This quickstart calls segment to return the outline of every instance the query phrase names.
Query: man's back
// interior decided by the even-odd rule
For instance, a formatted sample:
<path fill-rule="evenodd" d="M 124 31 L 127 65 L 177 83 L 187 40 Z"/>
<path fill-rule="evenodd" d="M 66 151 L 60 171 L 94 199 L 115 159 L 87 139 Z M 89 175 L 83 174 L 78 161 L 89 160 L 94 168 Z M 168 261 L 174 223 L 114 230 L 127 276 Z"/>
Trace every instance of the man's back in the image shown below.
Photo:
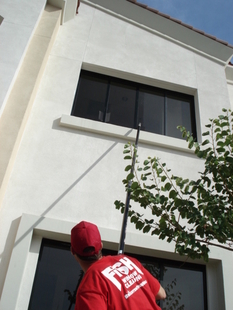
<path fill-rule="evenodd" d="M 160 309 L 156 303 L 155 297 L 158 293 L 160 288 L 160 284 L 136 259 L 123 255 L 116 256 L 107 256 L 102 258 L 91 265 L 84 277 L 78 290 L 77 295 L 76 310 L 86 310 L 90 309 L 101 310 L 116 310 L 141 309 L 145 310 Z"/>

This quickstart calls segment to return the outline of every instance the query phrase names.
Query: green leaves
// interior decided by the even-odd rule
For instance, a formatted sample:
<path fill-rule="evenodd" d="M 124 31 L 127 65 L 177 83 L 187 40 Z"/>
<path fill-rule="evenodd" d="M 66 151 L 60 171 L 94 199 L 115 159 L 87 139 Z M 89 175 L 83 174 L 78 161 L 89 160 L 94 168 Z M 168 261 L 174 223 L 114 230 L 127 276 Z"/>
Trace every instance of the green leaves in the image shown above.
<path fill-rule="evenodd" d="M 172 186 L 172 184 L 168 182 L 167 182 L 164 187 L 164 191 L 170 191 L 170 190 Z"/>
<path fill-rule="evenodd" d="M 169 193 L 169 198 L 174 199 L 177 197 L 178 193 L 177 191 L 173 190 L 172 189 Z"/>
<path fill-rule="evenodd" d="M 131 173 L 127 175 L 127 181 L 129 181 L 133 179 L 134 177 L 134 175 L 135 174 Z"/>
<path fill-rule="evenodd" d="M 204 171 L 199 173 L 199 178 L 195 180 L 172 175 L 166 164 L 156 157 L 145 159 L 142 164 L 138 163 L 134 173 L 131 173 L 131 165 L 126 165 L 125 170 L 128 174 L 123 181 L 127 192 L 129 183 L 131 185 L 130 190 L 133 206 L 130 208 L 129 215 L 131 222 L 135 224 L 136 229 L 140 230 L 144 233 L 150 233 L 167 242 L 173 241 L 175 245 L 175 251 L 181 255 L 186 255 L 193 259 L 202 258 L 208 262 L 209 246 L 211 245 L 220 246 L 228 250 L 233 251 L 231 245 L 233 241 L 233 128 L 233 112 L 223 108 L 223 114 L 215 119 L 210 119 L 210 123 L 206 125 L 207 131 L 203 132 L 202 136 L 205 137 L 202 143 L 197 143 L 189 132 L 183 127 L 179 127 L 183 137 L 185 137 L 189 148 L 194 150 L 194 154 L 204 162 Z M 129 143 L 124 146 L 124 160 L 132 160 L 132 155 L 135 147 Z M 135 211 L 137 207 L 150 210 L 152 219 L 149 215 L 145 216 Z M 124 213 L 124 203 L 116 199 L 115 204 L 116 208 Z M 180 220 L 182 219 L 182 227 Z"/>
<path fill-rule="evenodd" d="M 202 146 L 204 146 L 210 143 L 208 139 L 207 139 L 203 141 Z"/>

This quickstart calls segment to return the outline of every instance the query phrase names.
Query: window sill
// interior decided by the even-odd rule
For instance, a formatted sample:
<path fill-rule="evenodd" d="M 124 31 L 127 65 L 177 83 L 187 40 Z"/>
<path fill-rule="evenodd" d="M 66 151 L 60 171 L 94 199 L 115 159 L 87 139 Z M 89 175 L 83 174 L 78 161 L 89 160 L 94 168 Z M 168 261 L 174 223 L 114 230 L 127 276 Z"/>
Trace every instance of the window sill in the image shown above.
<path fill-rule="evenodd" d="M 62 115 L 60 122 L 60 126 L 66 127 L 99 134 L 112 137 L 116 137 L 122 139 L 126 141 L 135 142 L 137 130 L 105 123 L 90 120 L 68 115 Z M 189 149 L 186 141 L 179 139 L 165 136 L 151 133 L 143 131 L 141 130 L 139 138 L 139 143 L 143 143 L 155 146 L 159 146 L 165 148 L 182 151 L 182 152 L 193 153 L 193 151 Z"/>

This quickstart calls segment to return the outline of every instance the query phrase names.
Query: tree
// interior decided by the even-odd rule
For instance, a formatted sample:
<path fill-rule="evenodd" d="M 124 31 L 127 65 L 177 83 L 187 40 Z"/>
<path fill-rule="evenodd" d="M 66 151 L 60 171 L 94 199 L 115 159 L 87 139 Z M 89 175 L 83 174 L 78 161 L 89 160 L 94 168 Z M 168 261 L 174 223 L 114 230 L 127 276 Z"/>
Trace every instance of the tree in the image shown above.
<path fill-rule="evenodd" d="M 137 168 L 134 173 L 130 173 L 131 165 L 127 165 L 125 169 L 128 173 L 127 177 L 123 180 L 126 190 L 130 190 L 131 200 L 135 202 L 143 209 L 149 209 L 153 217 L 149 219 L 139 212 L 135 211 L 135 207 L 130 206 L 129 211 L 129 215 L 131 222 L 135 224 L 136 229 L 142 230 L 144 234 L 149 232 L 153 235 L 157 235 L 160 239 L 164 239 L 168 242 L 174 241 L 175 245 L 175 251 L 181 255 L 186 255 L 192 259 L 201 258 L 208 262 L 209 252 L 209 246 L 216 246 L 228 250 L 233 251 L 233 139 L 233 112 L 230 110 L 223 109 L 223 114 L 214 119 L 210 119 L 210 123 L 206 125 L 207 131 L 202 134 L 204 140 L 201 144 L 194 141 L 192 135 L 183 127 L 179 127 L 183 136 L 188 143 L 188 148 L 193 150 L 197 157 L 204 161 L 204 171 L 200 173 L 198 180 L 191 180 L 173 175 L 167 167 L 166 163 L 161 162 L 160 158 L 153 158 L 149 157 L 140 165 L 137 158 Z M 134 147 L 131 143 L 127 143 L 124 148 L 125 160 L 131 160 L 133 155 Z M 116 199 L 115 204 L 116 208 L 124 212 L 124 203 Z M 132 186 L 128 187 L 130 181 Z"/>

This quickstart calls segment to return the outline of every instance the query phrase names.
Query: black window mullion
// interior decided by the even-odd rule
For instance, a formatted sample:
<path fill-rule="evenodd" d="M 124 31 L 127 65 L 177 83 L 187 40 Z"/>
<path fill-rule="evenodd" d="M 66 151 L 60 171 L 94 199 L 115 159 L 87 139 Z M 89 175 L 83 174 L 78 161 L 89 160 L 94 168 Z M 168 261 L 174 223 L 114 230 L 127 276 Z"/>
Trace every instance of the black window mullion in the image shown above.
<path fill-rule="evenodd" d="M 167 133 L 167 92 L 164 92 L 164 134 L 166 137 Z"/>
<path fill-rule="evenodd" d="M 135 109 L 134 124 L 134 125 L 135 130 L 138 126 L 139 122 L 139 104 L 138 99 L 139 101 L 139 87 L 137 87 L 136 90 L 136 94 Z"/>
<path fill-rule="evenodd" d="M 190 110 L 191 124 L 191 128 L 193 136 L 196 140 L 197 142 L 197 137 L 196 124 L 195 109 L 194 104 L 194 100 L 192 97 L 192 100 L 190 102 Z"/>
<path fill-rule="evenodd" d="M 108 111 L 109 99 L 110 89 L 111 81 L 111 77 L 109 77 L 108 82 L 108 86 L 106 95 L 105 108 L 103 120 L 103 122 L 106 122 L 106 118 Z"/>

